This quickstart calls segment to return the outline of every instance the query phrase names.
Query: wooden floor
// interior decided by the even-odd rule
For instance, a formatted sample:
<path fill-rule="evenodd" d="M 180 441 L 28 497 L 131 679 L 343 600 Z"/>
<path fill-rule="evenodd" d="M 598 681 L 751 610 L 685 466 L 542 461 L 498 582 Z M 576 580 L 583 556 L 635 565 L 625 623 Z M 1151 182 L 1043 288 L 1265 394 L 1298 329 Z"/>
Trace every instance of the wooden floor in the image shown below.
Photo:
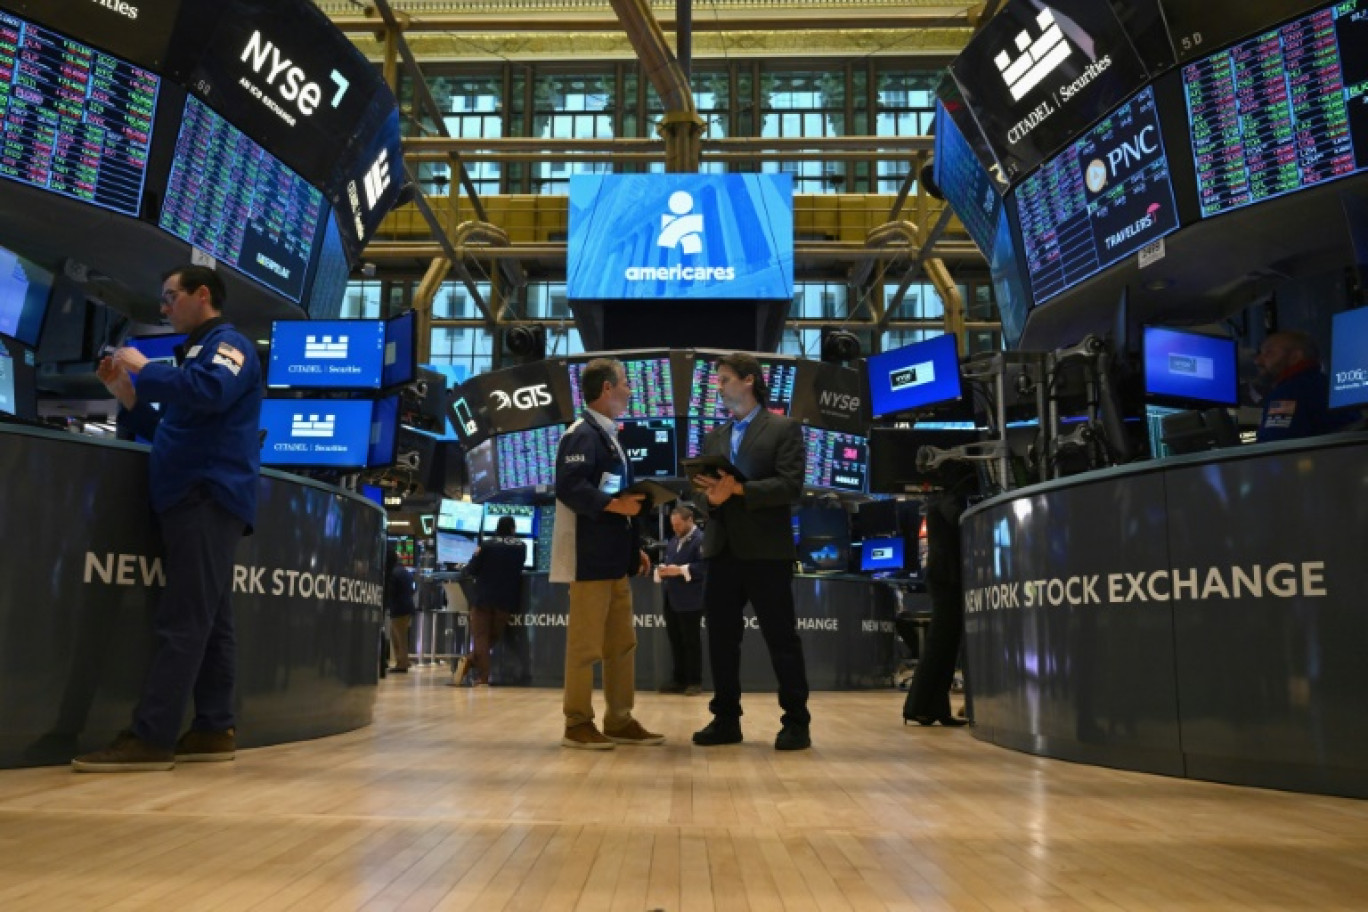
<path fill-rule="evenodd" d="M 86 775 L 55 768 L 0 772 L 0 910 L 522 910 L 663 910 L 1096 909 L 1368 909 L 1368 802 L 1204 784 L 1042 760 L 979 743 L 967 731 L 902 727 L 899 692 L 813 695 L 814 750 L 788 755 L 771 750 L 778 717 L 770 697 L 750 699 L 744 745 L 706 750 L 691 747 L 687 736 L 706 719 L 706 699 L 641 695 L 636 715 L 671 739 L 664 747 L 581 753 L 559 747 L 559 692 L 545 690 L 449 688 L 439 670 L 382 680 L 375 726 L 346 736 L 240 753 L 236 763 L 183 765 L 172 773 Z"/>

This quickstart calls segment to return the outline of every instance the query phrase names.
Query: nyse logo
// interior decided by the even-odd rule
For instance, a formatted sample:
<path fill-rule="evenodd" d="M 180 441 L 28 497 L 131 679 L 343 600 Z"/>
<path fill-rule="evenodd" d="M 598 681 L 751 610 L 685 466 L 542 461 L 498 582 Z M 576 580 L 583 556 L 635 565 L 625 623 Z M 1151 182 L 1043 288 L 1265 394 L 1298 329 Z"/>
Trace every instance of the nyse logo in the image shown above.
<path fill-rule="evenodd" d="M 1209 380 L 1214 378 L 1214 363 L 1213 359 L 1206 357 L 1176 353 L 1170 353 L 1168 358 L 1169 372 L 1176 375 Z"/>
<path fill-rule="evenodd" d="M 333 360 L 346 359 L 348 355 L 349 341 L 349 336 L 338 336 L 335 341 L 330 335 L 320 337 L 305 335 L 304 358 L 311 360 Z"/>
<path fill-rule="evenodd" d="M 258 75 L 265 75 L 266 85 L 275 87 L 285 101 L 294 103 L 304 116 L 312 116 L 322 99 L 322 89 L 318 83 L 310 79 L 303 69 L 281 53 L 281 49 L 270 40 L 263 37 L 259 30 L 254 30 L 241 55 L 241 60 L 248 63 Z M 337 108 L 349 87 L 349 81 L 334 69 L 329 76 L 335 88 L 330 107 Z"/>
<path fill-rule="evenodd" d="M 694 201 L 690 194 L 682 190 L 674 193 L 670 196 L 668 204 L 671 214 L 661 216 L 661 232 L 657 241 L 657 246 L 665 248 L 680 248 L 685 254 L 696 254 L 702 251 L 702 235 L 704 228 L 703 215 L 692 212 Z"/>
<path fill-rule="evenodd" d="M 292 415 L 291 428 L 291 437 L 303 438 L 331 439 L 335 434 L 336 420 L 335 415 L 323 415 L 311 414 L 307 416 L 300 414 Z"/>
<path fill-rule="evenodd" d="M 862 399 L 857 395 L 828 390 L 822 390 L 819 395 L 819 409 L 830 409 L 851 414 L 856 413 L 861 409 Z"/>
<path fill-rule="evenodd" d="M 895 392 L 920 386 L 931 383 L 935 381 L 935 369 L 934 362 L 928 361 L 890 371 L 889 377 L 890 391 Z"/>
<path fill-rule="evenodd" d="M 1014 61 L 1006 50 L 1000 52 L 994 60 L 1014 100 L 1019 101 L 1072 55 L 1072 50 L 1054 19 L 1053 12 L 1048 8 L 1044 8 L 1035 19 L 1042 34 L 1033 40 L 1028 31 L 1024 30 L 1016 36 L 1015 42 L 1019 55 Z"/>
<path fill-rule="evenodd" d="M 870 555 L 870 559 L 875 561 L 886 560 L 892 560 L 894 550 L 891 546 L 871 547 Z"/>
<path fill-rule="evenodd" d="M 528 410 L 552 404 L 553 399 L 546 384 L 537 384 L 524 387 L 514 391 L 511 395 L 501 390 L 495 390 L 491 392 L 491 397 L 496 401 L 495 410 L 501 410 L 511 407 L 521 410 Z"/>
<path fill-rule="evenodd" d="M 390 183 L 390 175 L 387 149 L 382 149 L 379 155 L 365 176 L 364 183 L 366 193 L 368 210 L 373 210 L 378 203 L 383 193 Z"/>

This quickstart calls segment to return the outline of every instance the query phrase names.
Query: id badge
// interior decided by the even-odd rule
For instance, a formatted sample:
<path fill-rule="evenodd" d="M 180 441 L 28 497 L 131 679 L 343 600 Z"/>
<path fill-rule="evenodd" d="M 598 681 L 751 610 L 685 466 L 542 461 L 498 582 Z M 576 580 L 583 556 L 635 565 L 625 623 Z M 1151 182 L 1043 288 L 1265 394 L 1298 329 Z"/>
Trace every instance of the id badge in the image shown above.
<path fill-rule="evenodd" d="M 602 474 L 599 486 L 600 491 L 611 496 L 618 494 L 621 489 L 622 475 L 606 472 Z"/>

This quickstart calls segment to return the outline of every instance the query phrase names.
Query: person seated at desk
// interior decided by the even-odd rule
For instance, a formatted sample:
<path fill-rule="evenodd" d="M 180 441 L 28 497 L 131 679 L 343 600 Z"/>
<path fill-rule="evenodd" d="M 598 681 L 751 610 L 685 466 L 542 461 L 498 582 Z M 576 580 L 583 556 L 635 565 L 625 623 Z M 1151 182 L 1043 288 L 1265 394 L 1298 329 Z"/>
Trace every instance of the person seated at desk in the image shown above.
<path fill-rule="evenodd" d="M 1348 419 L 1336 415 L 1329 410 L 1329 377 L 1322 371 L 1316 343 L 1309 334 L 1299 331 L 1278 331 L 1266 337 L 1255 359 L 1261 378 L 1271 386 L 1263 401 L 1263 410 L 1256 437 L 1259 443 L 1308 437 L 1337 431 L 1348 423 Z"/>

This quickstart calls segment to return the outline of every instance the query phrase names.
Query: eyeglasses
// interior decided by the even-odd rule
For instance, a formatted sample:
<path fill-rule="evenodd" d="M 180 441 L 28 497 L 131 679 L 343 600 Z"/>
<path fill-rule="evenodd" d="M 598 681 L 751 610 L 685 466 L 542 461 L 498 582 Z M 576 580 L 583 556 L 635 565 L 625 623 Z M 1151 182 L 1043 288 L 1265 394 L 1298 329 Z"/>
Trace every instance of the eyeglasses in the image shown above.
<path fill-rule="evenodd" d="M 181 293 L 185 293 L 184 289 L 177 288 L 163 290 L 160 296 L 162 304 L 168 306 L 173 305 Z"/>

